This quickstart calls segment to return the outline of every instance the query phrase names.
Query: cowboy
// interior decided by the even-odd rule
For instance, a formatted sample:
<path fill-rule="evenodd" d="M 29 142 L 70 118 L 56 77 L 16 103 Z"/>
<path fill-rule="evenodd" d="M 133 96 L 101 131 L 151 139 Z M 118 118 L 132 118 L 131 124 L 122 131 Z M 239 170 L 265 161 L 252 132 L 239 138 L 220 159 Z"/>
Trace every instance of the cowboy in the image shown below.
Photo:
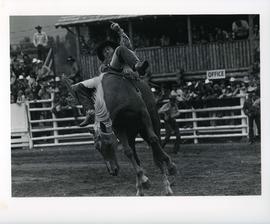
<path fill-rule="evenodd" d="M 48 38 L 45 32 L 42 31 L 42 27 L 39 25 L 34 28 L 38 31 L 34 34 L 33 39 L 33 43 L 36 48 L 37 48 L 37 53 L 39 61 L 40 60 L 45 60 L 45 48 L 47 47 L 48 39 Z"/>
<path fill-rule="evenodd" d="M 165 104 L 160 108 L 158 112 L 159 114 L 164 116 L 164 123 L 166 134 L 164 141 L 163 140 L 162 145 L 163 149 L 169 140 L 172 133 L 173 131 L 176 136 L 176 140 L 173 151 L 175 154 L 179 152 L 180 142 L 180 133 L 178 125 L 176 119 L 180 114 L 177 104 L 176 96 L 174 95 L 170 95 L 169 100 L 169 102 Z"/>
<path fill-rule="evenodd" d="M 99 72 L 106 75 L 106 72 L 111 72 L 124 75 L 128 74 L 132 76 L 137 76 L 136 71 L 140 75 L 144 75 L 146 70 L 149 65 L 147 61 L 141 62 L 134 52 L 131 50 L 132 46 L 130 41 L 128 37 L 117 23 L 111 23 L 111 29 L 117 32 L 120 37 L 120 45 L 109 40 L 105 41 L 98 45 L 96 49 L 98 58 L 102 63 L 99 68 Z M 92 97 L 99 82 L 101 82 L 103 75 L 102 76 L 80 82 L 77 84 L 72 86 L 71 89 L 75 97 L 84 108 L 86 111 L 86 119 L 78 126 L 83 127 L 94 122 L 95 109 L 94 106 L 94 101 Z"/>
<path fill-rule="evenodd" d="M 252 144 L 253 144 L 255 140 L 254 135 L 253 124 L 254 120 L 257 127 L 259 138 L 260 136 L 260 101 L 259 94 L 256 94 L 256 88 L 250 87 L 248 89 L 248 97 L 244 103 L 243 107 L 244 113 L 248 116 L 249 134 L 249 143 Z"/>

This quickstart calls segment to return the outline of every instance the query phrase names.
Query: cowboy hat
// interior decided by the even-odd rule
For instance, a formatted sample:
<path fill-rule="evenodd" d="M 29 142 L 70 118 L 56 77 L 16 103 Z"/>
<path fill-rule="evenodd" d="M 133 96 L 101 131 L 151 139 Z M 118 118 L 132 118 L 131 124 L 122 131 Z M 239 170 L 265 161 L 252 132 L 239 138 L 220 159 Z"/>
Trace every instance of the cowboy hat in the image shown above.
<path fill-rule="evenodd" d="M 152 87 L 151 90 L 152 92 L 156 92 L 156 88 Z"/>
<path fill-rule="evenodd" d="M 243 80 L 244 83 L 249 83 L 249 79 L 246 75 Z"/>
<path fill-rule="evenodd" d="M 109 40 L 105 40 L 107 41 L 102 42 L 98 45 L 96 49 L 97 55 L 99 59 L 99 60 L 103 62 L 105 59 L 103 53 L 103 49 L 108 46 L 112 47 L 114 49 L 120 45 L 115 42 Z"/>
<path fill-rule="evenodd" d="M 36 29 L 41 29 L 43 28 L 39 25 L 34 28 Z"/>
<path fill-rule="evenodd" d="M 253 87 L 249 86 L 247 90 L 248 93 L 251 93 L 255 91 L 256 90 L 258 89 L 255 87 Z"/>
<path fill-rule="evenodd" d="M 231 82 L 235 82 L 237 80 L 233 77 L 231 77 L 229 81 Z"/>
<path fill-rule="evenodd" d="M 56 82 L 60 81 L 60 77 L 56 76 L 55 79 Z"/>

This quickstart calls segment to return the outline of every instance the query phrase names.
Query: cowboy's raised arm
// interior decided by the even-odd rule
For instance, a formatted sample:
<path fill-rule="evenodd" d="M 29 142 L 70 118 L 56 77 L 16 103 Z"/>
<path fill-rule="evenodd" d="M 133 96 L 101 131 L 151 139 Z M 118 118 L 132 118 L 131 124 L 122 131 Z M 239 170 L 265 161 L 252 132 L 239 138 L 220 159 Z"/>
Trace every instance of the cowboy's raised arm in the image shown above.
<path fill-rule="evenodd" d="M 129 38 L 122 28 L 120 27 L 118 23 L 112 23 L 111 25 L 111 29 L 117 32 L 120 38 L 120 45 L 123 46 L 124 46 L 131 50 L 133 49 L 131 42 Z"/>

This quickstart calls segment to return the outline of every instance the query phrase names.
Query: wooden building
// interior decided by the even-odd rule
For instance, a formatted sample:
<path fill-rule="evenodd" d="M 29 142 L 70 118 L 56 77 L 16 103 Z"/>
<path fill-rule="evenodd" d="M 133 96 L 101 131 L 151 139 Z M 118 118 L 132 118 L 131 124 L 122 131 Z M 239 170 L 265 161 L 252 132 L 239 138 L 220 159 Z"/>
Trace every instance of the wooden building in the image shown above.
<path fill-rule="evenodd" d="M 98 67 L 100 63 L 93 49 L 101 41 L 107 39 L 117 40 L 116 36 L 110 29 L 110 21 L 118 22 L 129 36 L 135 47 L 137 55 L 142 59 L 146 59 L 150 61 L 151 67 L 151 71 L 155 81 L 174 81 L 181 70 L 184 70 L 184 79 L 204 78 L 207 70 L 225 69 L 227 76 L 244 76 L 253 64 L 254 58 L 254 46 L 258 46 L 259 39 L 254 37 L 254 23 L 259 27 L 259 15 L 117 15 L 94 15 L 90 16 L 62 16 L 56 24 L 56 28 L 60 27 L 65 28 L 76 35 L 77 58 L 81 67 L 84 80 L 98 74 Z M 201 41 L 203 37 L 196 36 L 196 32 L 201 29 L 205 29 L 201 33 L 209 34 L 211 29 L 216 31 L 220 28 L 223 31 L 231 31 L 233 22 L 240 19 L 248 21 L 249 27 L 249 33 L 248 38 L 240 40 L 233 40 L 213 41 L 209 40 Z M 142 44 L 138 44 L 138 38 Z M 87 45 L 87 49 L 83 48 Z"/>

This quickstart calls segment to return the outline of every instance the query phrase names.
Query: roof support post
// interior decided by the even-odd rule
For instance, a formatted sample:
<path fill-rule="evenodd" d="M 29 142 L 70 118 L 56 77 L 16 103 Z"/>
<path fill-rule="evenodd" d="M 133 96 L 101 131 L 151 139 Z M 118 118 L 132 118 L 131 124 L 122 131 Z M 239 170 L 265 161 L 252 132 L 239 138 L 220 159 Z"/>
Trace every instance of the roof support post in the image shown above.
<path fill-rule="evenodd" d="M 187 24 L 188 38 L 188 43 L 190 47 L 192 44 L 192 37 L 191 22 L 191 18 L 189 14 L 187 17 Z"/>
<path fill-rule="evenodd" d="M 81 63 L 80 56 L 80 42 L 79 38 L 80 34 L 79 26 L 75 26 L 76 41 L 76 54 L 77 62 L 78 60 L 79 64 L 81 64 L 80 61 Z"/>
<path fill-rule="evenodd" d="M 254 23 L 253 25 L 253 20 L 254 16 L 252 15 L 248 15 L 249 32 L 250 50 L 251 52 L 250 51 L 251 59 L 251 65 L 253 65 L 254 61 L 254 42 L 253 27 Z"/>

